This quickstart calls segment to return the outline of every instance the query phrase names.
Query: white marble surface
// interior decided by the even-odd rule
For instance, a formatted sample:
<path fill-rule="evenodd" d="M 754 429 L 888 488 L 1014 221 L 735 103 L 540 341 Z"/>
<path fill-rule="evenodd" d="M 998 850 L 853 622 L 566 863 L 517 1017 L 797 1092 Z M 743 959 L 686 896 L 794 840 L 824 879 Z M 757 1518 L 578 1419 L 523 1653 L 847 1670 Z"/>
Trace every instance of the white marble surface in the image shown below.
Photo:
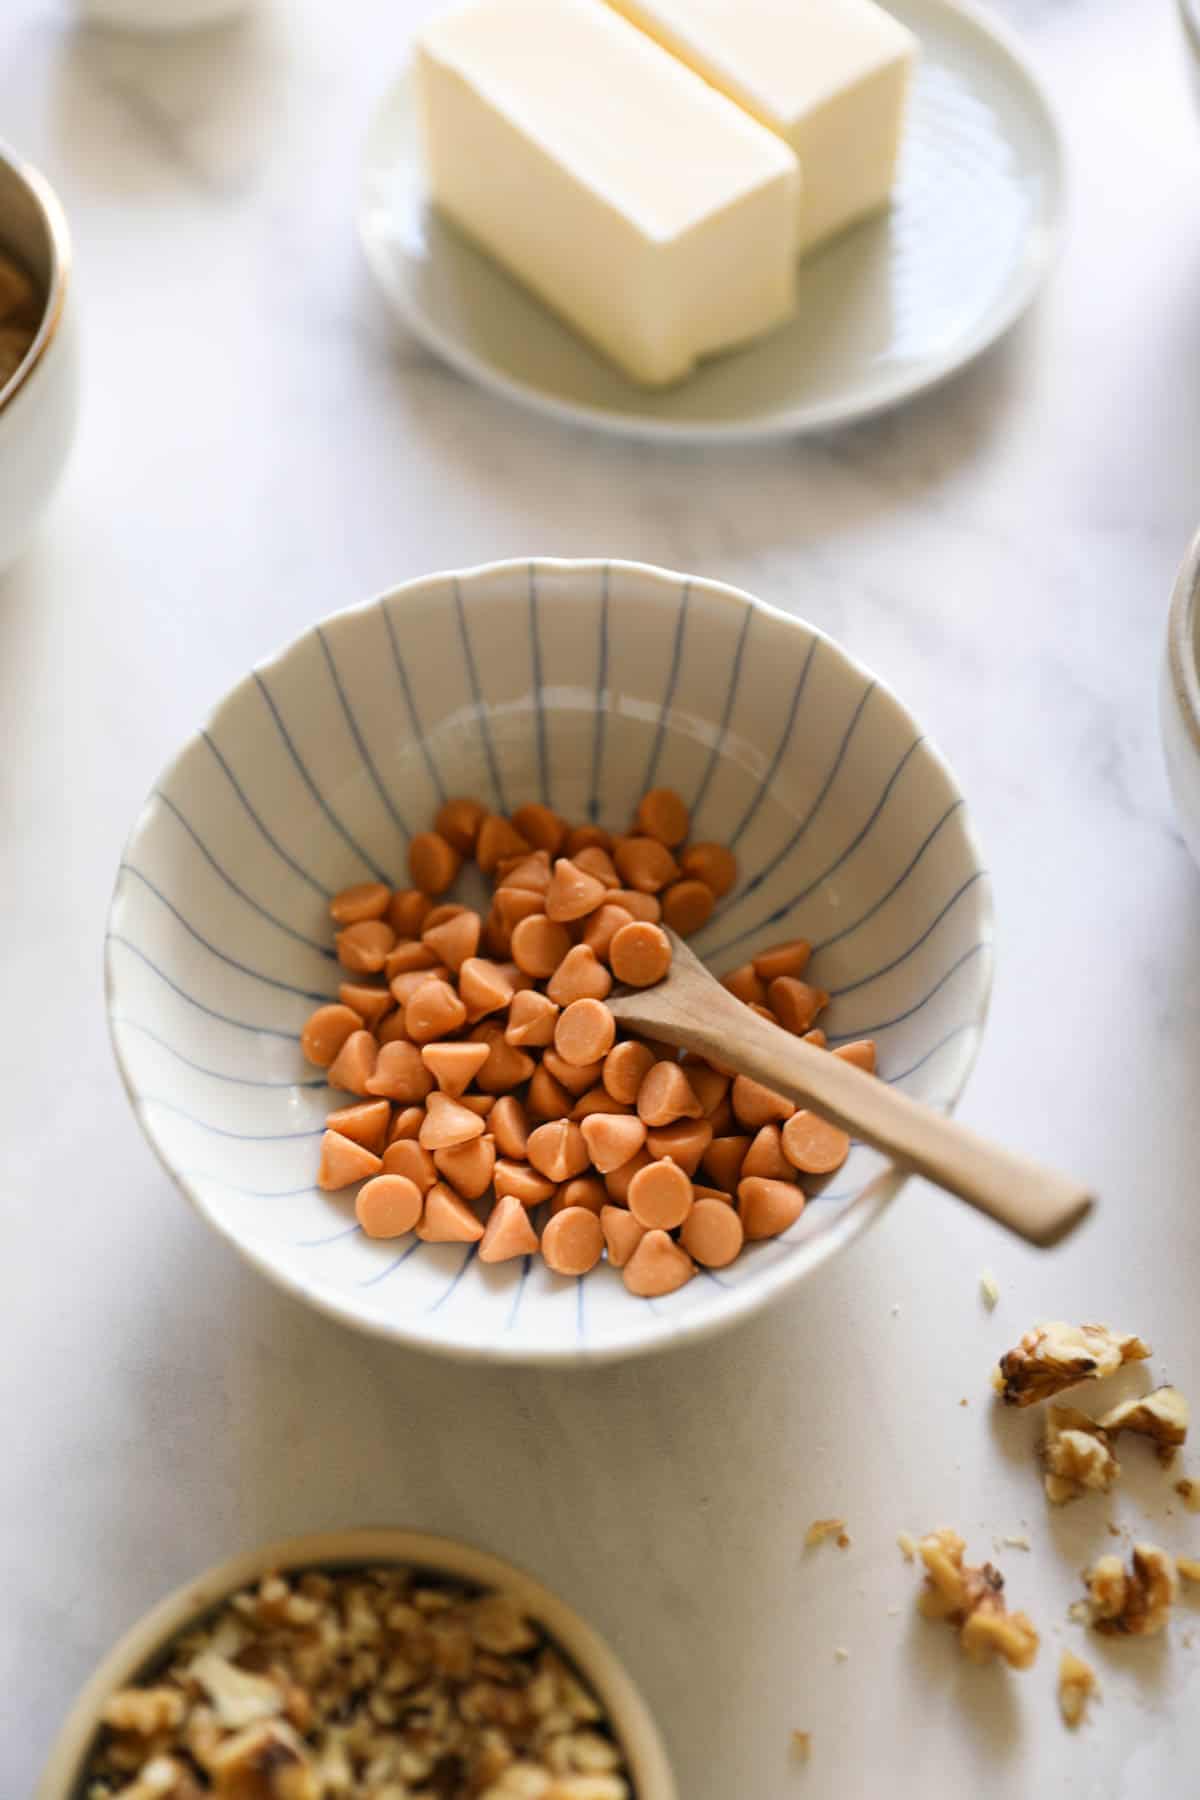
<path fill-rule="evenodd" d="M 79 451 L 47 529 L 0 590 L 3 1073 L 0 1552 L 0 1793 L 25 1795 L 66 1701 L 107 1640 L 169 1584 L 262 1536 L 319 1526 L 390 1521 L 457 1533 L 515 1557 L 570 1597 L 619 1646 L 664 1722 L 687 1800 L 1060 1793 L 1097 1800 L 1192 1792 L 1200 1711 L 1200 1617 L 1185 1603 L 1168 1641 L 1091 1646 L 1105 1700 L 1076 1739 L 1057 1720 L 1053 1674 L 1081 1564 L 1109 1545 L 1104 1520 L 1197 1554 L 1200 1526 L 1136 1444 L 1119 1495 L 1048 1516 L 1031 1459 L 1032 1419 L 994 1413 L 985 1386 L 990 1359 L 1037 1317 L 1111 1318 L 1152 1336 L 1156 1371 L 1200 1395 L 1197 1077 L 1200 1072 L 1200 885 L 1171 820 L 1157 744 L 1155 677 L 1170 576 L 1200 512 L 1200 140 L 1168 0 L 1008 0 L 1066 120 L 1074 185 L 1070 239 L 1046 300 L 999 354 L 909 411 L 829 441 L 721 456 L 634 450 L 547 428 L 473 391 L 396 336 L 366 287 L 350 220 L 365 108 L 392 72 L 418 8 L 375 0 L 281 0 L 239 28 L 164 48 L 77 31 L 50 0 L 8 0 L 0 17 L 0 128 L 58 184 L 77 236 L 88 370 Z M 964 1116 L 1090 1175 L 1106 1196 L 1099 1219 L 1069 1248 L 1040 1256 L 916 1185 L 867 1241 L 749 1329 L 676 1357 L 588 1374 L 496 1373 L 423 1360 L 346 1333 L 271 1290 L 202 1229 L 153 1162 L 124 1103 L 106 1042 L 98 966 L 105 911 L 123 834 L 174 743 L 248 665 L 317 616 L 416 571 L 531 551 L 637 556 L 731 579 L 810 616 L 885 674 L 943 743 L 965 786 L 996 877 L 1001 952 L 993 1018 Z M 999 1558 L 1046 1641 L 1032 1674 L 967 1668 L 946 1633 L 917 1619 L 894 1533 L 946 1522 L 988 1552 L 994 1535 L 1027 1529 L 1034 1548 Z M 853 1547 L 802 1550 L 811 1517 L 846 1513 Z M 790 1760 L 791 1728 L 814 1730 L 812 1763 Z M 987 1264 L 1003 1294 L 989 1318 L 976 1287 Z"/>

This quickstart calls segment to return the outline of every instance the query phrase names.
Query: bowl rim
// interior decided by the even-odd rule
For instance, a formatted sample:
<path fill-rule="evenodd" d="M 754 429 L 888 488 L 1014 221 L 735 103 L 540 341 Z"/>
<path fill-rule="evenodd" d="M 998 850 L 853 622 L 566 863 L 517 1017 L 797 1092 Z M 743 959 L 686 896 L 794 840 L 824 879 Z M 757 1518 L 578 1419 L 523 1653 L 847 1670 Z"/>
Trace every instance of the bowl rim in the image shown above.
<path fill-rule="evenodd" d="M 566 1601 L 519 1566 L 463 1541 L 404 1528 L 369 1527 L 308 1533 L 271 1542 L 214 1564 L 152 1605 L 108 1649 L 78 1693 L 52 1744 L 32 1800 L 74 1800 L 86 1755 L 108 1696 L 135 1676 L 169 1642 L 216 1604 L 271 1570 L 409 1563 L 513 1594 L 575 1662 L 604 1703 L 630 1765 L 638 1800 L 678 1800 L 678 1790 L 655 1718 L 613 1648 Z"/>
<path fill-rule="evenodd" d="M 1197 667 L 1196 636 L 1197 607 L 1200 602 L 1200 531 L 1189 546 L 1175 580 L 1168 613 L 1167 650 L 1169 678 L 1180 716 L 1196 752 L 1200 755 L 1200 672 Z"/>
<path fill-rule="evenodd" d="M 4 141 L 0 139 L 0 158 L 26 188 L 39 209 L 48 234 L 50 249 L 50 279 L 37 332 L 24 358 L 8 381 L 0 386 L 0 416 L 12 404 L 40 366 L 62 323 L 72 271 L 72 251 L 70 234 L 64 210 L 48 181 L 34 166 L 25 161 Z"/>
<path fill-rule="evenodd" d="M 871 681 L 908 723 L 959 804 L 958 821 L 980 879 L 976 882 L 982 941 L 986 945 L 968 1048 L 944 1101 L 946 1112 L 953 1114 L 975 1063 L 988 1017 L 994 976 L 994 905 L 990 880 L 965 799 L 945 757 L 889 685 L 820 628 L 729 583 L 627 559 L 523 557 L 509 558 L 411 578 L 309 625 L 233 685 L 165 764 L 137 815 L 121 852 L 106 924 L 104 959 L 104 991 L 110 1041 L 122 1084 L 135 1117 L 160 1166 L 208 1226 L 279 1289 L 343 1325 L 412 1349 L 464 1362 L 527 1367 L 599 1366 L 661 1352 L 714 1336 L 759 1310 L 864 1232 L 899 1193 L 909 1175 L 890 1161 L 873 1177 L 833 1223 L 755 1281 L 747 1280 L 718 1309 L 676 1321 L 672 1330 L 645 1334 L 631 1341 L 531 1346 L 513 1342 L 470 1343 L 425 1334 L 400 1315 L 392 1318 L 364 1317 L 349 1298 L 323 1289 L 279 1264 L 270 1251 L 240 1239 L 224 1219 L 213 1214 L 187 1175 L 174 1167 L 142 1106 L 118 1037 L 113 948 L 113 917 L 120 898 L 121 875 L 160 789 L 166 786 L 202 731 L 218 735 L 221 715 L 258 676 L 269 676 L 298 646 L 319 631 L 335 632 L 342 621 L 435 588 L 483 586 L 482 601 L 499 597 L 487 585 L 501 578 L 536 575 L 596 579 L 608 574 L 628 574 L 677 592 L 680 584 L 740 610 L 749 607 L 792 630 L 809 632 L 866 683 Z"/>

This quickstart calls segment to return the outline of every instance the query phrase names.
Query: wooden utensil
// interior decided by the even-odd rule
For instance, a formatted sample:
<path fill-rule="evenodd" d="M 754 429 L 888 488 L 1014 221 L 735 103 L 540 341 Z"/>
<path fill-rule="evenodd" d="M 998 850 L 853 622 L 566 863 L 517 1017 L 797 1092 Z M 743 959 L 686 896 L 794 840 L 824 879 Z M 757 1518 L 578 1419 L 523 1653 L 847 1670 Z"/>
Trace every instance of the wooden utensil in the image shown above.
<path fill-rule="evenodd" d="M 880 1151 L 903 1169 L 922 1175 L 1039 1246 L 1051 1246 L 1075 1227 L 1090 1210 L 1094 1199 L 1081 1184 L 1014 1151 L 993 1144 L 881 1080 L 763 1020 L 721 985 L 674 932 L 668 932 L 674 954 L 667 979 L 648 989 L 616 989 L 607 1001 L 618 1022 L 652 1037 L 695 1052 L 757 1080 Z"/>

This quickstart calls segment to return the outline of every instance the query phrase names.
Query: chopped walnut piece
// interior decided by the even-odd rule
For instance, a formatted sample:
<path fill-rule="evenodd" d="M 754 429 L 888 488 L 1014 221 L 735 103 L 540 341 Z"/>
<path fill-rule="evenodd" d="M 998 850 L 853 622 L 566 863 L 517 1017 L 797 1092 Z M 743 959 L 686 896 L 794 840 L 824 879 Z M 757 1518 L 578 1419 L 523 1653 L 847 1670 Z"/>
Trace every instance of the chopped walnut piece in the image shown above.
<path fill-rule="evenodd" d="M 1064 1650 L 1060 1661 L 1058 1683 L 1058 1698 L 1061 1714 L 1066 1724 L 1073 1729 L 1082 1722 L 1088 1701 L 1097 1686 L 1094 1670 L 1082 1659 L 1069 1650 Z"/>
<path fill-rule="evenodd" d="M 1000 1290 L 995 1276 L 990 1269 L 985 1268 L 980 1275 L 980 1287 L 982 1298 L 989 1311 L 993 1310 L 997 1304 L 1000 1296 Z"/>
<path fill-rule="evenodd" d="M 917 1552 L 917 1542 L 911 1533 L 902 1530 L 897 1536 L 897 1544 L 906 1561 L 913 1561 Z"/>
<path fill-rule="evenodd" d="M 813 1547 L 829 1537 L 837 1537 L 845 1531 L 845 1520 L 841 1518 L 823 1518 L 812 1521 L 805 1535 L 805 1547 Z"/>
<path fill-rule="evenodd" d="M 287 1724 L 277 1720 L 253 1725 L 224 1740 L 212 1758 L 213 1791 L 222 1800 L 321 1800 L 316 1772 L 303 1742 Z"/>
<path fill-rule="evenodd" d="M 1035 1327 L 1024 1335 L 1016 1348 L 1005 1353 L 992 1373 L 992 1385 L 1007 1405 L 1026 1406 L 1043 1401 L 1084 1380 L 1100 1379 L 1115 1372 L 1123 1363 L 1148 1357 L 1151 1349 L 1137 1335 L 1117 1333 L 1102 1325 L 1088 1324 L 1079 1327 L 1055 1320 Z"/>
<path fill-rule="evenodd" d="M 1175 1491 L 1183 1499 L 1188 1510 L 1193 1511 L 1200 1511 L 1200 1484 L 1187 1478 L 1183 1478 L 1175 1483 Z"/>
<path fill-rule="evenodd" d="M 113 1695 L 80 1792 L 90 1800 L 361 1800 L 631 1800 L 624 1759 L 600 1702 L 511 1596 L 394 1566 L 269 1575 L 181 1634 L 145 1686 Z"/>
<path fill-rule="evenodd" d="M 1044 1483 L 1047 1496 L 1054 1504 L 1061 1504 L 1077 1497 L 1086 1490 L 1109 1492 L 1120 1471 L 1120 1466 L 1111 1448 L 1105 1430 L 1088 1415 L 1070 1407 L 1053 1404 L 1047 1407 L 1045 1434 L 1040 1448 L 1045 1470 Z"/>
<path fill-rule="evenodd" d="M 1175 1563 L 1168 1553 L 1151 1545 L 1139 1544 L 1133 1547 L 1130 1570 L 1126 1572 L 1116 1554 L 1101 1557 L 1085 1577 L 1089 1598 L 1089 1622 L 1099 1631 L 1110 1634 L 1155 1635 L 1165 1627 L 1170 1609 L 1177 1595 L 1178 1585 Z"/>
<path fill-rule="evenodd" d="M 812 1735 L 809 1731 L 794 1729 L 791 1735 L 792 1746 L 797 1756 L 807 1761 L 811 1753 Z"/>
<path fill-rule="evenodd" d="M 1117 1405 L 1099 1419 L 1098 1424 L 1113 1435 L 1126 1430 L 1148 1436 L 1156 1441 L 1160 1460 L 1166 1465 L 1173 1459 L 1175 1450 L 1186 1441 L 1189 1419 L 1188 1403 L 1184 1395 L 1173 1386 L 1165 1385 L 1138 1399 L 1133 1399 Z"/>
<path fill-rule="evenodd" d="M 926 1572 L 926 1582 L 918 1602 L 921 1612 L 929 1618 L 940 1618 L 959 1629 L 959 1640 L 964 1653 L 980 1663 L 999 1653 L 1013 1668 L 1027 1668 L 1035 1661 L 1040 1639 L 1025 1613 L 1007 1613 L 1003 1596 L 1004 1578 L 990 1562 L 975 1568 L 964 1564 L 965 1543 L 956 1532 L 943 1528 L 922 1538 L 918 1547 Z"/>
<path fill-rule="evenodd" d="M 1191 1583 L 1200 1582 L 1200 1560 L 1184 1556 L 1180 1556 L 1175 1559 L 1177 1573 L 1184 1580 Z"/>
<path fill-rule="evenodd" d="M 187 1710 L 184 1696 L 175 1688 L 155 1687 L 145 1689 L 134 1688 L 122 1690 L 112 1695 L 105 1704 L 102 1714 L 103 1721 L 117 1731 L 133 1733 L 141 1737 L 151 1737 L 181 1725 Z"/>

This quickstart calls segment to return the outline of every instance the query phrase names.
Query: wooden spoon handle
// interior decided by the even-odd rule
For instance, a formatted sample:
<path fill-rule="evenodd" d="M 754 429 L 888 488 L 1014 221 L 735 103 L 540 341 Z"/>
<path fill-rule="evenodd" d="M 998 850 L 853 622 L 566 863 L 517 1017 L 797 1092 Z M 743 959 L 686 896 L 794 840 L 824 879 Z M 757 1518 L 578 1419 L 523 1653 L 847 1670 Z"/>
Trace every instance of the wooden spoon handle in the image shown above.
<path fill-rule="evenodd" d="M 883 1081 L 761 1019 L 713 982 L 700 1007 L 672 1005 L 655 1018 L 654 990 L 623 998 L 614 1010 L 653 1035 L 738 1069 L 889 1156 L 900 1167 L 924 1176 L 1039 1246 L 1051 1246 L 1081 1221 L 1094 1202 L 1083 1185 L 1020 1154 L 990 1142 Z"/>

